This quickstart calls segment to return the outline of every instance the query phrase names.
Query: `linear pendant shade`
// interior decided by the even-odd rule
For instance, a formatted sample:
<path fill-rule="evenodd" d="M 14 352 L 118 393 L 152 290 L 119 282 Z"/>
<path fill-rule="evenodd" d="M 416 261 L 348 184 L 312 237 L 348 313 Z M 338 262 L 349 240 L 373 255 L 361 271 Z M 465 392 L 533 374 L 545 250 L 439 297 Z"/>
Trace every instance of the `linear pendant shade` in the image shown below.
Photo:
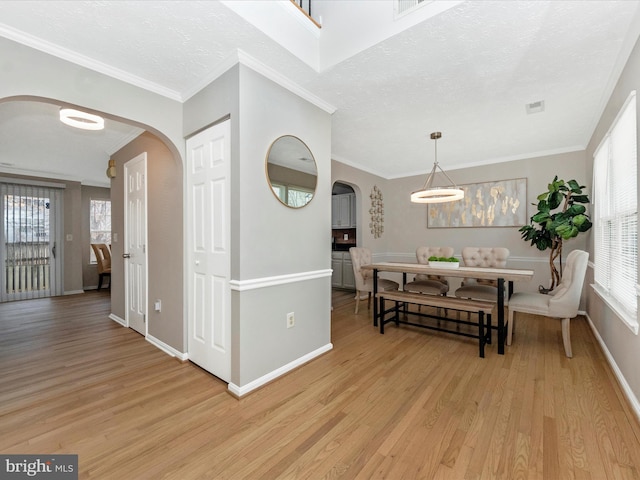
<path fill-rule="evenodd" d="M 464 191 L 456 186 L 455 184 L 439 165 L 437 159 L 437 140 L 442 136 L 441 132 L 432 132 L 431 137 L 435 142 L 435 159 L 433 167 L 422 189 L 411 193 L 411 202 L 416 203 L 442 203 L 456 201 L 464 198 Z M 433 181 L 437 172 L 438 168 L 451 184 L 448 186 L 432 186 Z"/>

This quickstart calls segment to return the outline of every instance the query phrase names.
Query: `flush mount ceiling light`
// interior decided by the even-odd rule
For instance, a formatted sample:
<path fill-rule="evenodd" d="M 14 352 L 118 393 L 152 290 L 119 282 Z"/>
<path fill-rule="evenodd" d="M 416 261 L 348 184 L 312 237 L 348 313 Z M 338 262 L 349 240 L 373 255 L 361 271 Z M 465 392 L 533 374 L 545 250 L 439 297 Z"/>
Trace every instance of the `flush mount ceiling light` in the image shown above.
<path fill-rule="evenodd" d="M 455 201 L 464 198 L 464 191 L 456 186 L 455 184 L 439 165 L 437 158 L 437 140 L 442 136 L 441 132 L 432 132 L 431 139 L 435 141 L 435 159 L 433 167 L 422 189 L 411 194 L 411 202 L 416 203 L 442 203 Z M 450 186 L 436 187 L 432 186 L 436 173 L 436 168 L 441 171 L 450 183 Z"/>
<path fill-rule="evenodd" d="M 68 108 L 62 108 L 60 111 L 60 120 L 67 125 L 77 128 L 88 130 L 100 130 L 104 129 L 104 120 L 102 117 L 77 110 Z"/>

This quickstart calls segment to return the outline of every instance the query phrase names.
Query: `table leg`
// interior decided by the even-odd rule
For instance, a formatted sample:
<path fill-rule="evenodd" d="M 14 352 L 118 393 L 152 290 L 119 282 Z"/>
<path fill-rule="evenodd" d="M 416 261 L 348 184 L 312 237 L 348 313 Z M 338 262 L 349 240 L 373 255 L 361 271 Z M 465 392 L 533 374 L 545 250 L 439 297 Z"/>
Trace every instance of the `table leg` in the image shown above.
<path fill-rule="evenodd" d="M 374 327 L 378 327 L 378 313 L 379 309 L 378 307 L 379 303 L 382 304 L 382 299 L 379 300 L 377 297 L 378 287 L 378 269 L 373 269 L 373 309 L 373 313 Z M 379 307 L 382 308 L 382 305 Z"/>
<path fill-rule="evenodd" d="M 498 354 L 504 355 L 505 332 L 504 323 L 504 278 L 498 278 L 498 284 L 497 288 L 498 292 L 497 304 L 498 324 Z"/>

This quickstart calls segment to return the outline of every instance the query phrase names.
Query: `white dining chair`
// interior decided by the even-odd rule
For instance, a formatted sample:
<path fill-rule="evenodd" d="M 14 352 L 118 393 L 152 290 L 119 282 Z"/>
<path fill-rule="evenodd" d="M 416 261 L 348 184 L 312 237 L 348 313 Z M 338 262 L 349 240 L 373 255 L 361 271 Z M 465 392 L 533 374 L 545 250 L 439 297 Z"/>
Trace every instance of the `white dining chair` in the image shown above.
<path fill-rule="evenodd" d="M 572 357 L 572 350 L 570 336 L 570 320 L 578 314 L 581 295 L 589 257 L 588 252 L 580 250 L 573 250 L 567 257 L 566 264 L 560 284 L 548 294 L 520 292 L 514 293 L 509 300 L 508 311 L 507 345 L 511 345 L 513 335 L 515 327 L 515 313 L 520 312 L 561 319 L 564 350 L 567 357 Z"/>

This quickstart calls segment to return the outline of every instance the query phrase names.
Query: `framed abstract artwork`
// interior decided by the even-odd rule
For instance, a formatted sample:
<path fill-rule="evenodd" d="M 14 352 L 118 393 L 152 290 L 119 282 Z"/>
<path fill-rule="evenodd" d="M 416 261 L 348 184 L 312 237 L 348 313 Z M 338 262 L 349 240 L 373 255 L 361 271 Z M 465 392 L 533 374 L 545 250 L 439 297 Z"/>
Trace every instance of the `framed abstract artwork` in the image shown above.
<path fill-rule="evenodd" d="M 457 185 L 465 191 L 464 199 L 452 202 L 428 205 L 428 215 L 427 228 L 483 227 L 519 227 L 527 224 L 527 178 L 513 179 L 462 185 Z"/>

